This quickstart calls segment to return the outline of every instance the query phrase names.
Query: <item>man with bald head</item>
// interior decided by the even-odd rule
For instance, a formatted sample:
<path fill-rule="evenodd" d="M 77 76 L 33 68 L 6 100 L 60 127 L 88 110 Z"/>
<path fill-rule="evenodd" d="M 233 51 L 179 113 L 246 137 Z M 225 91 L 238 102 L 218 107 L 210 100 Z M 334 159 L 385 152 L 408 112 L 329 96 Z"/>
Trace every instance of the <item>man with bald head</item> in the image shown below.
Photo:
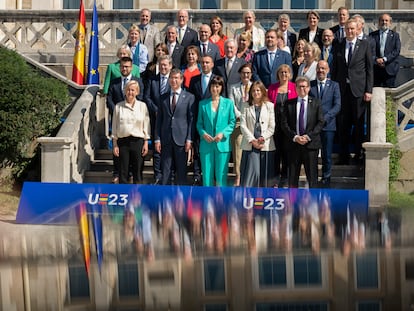
<path fill-rule="evenodd" d="M 336 117 L 340 110 L 341 106 L 341 97 L 339 85 L 338 83 L 329 79 L 328 75 L 330 71 L 327 61 L 323 60 L 319 60 L 316 68 L 317 74 L 317 79 L 312 81 L 311 84 L 310 94 L 312 97 L 319 98 L 321 103 L 324 120 L 325 121 L 324 126 L 320 134 L 322 145 L 321 151 L 322 159 L 322 173 L 321 184 L 325 187 L 330 187 L 332 160 L 332 154 L 334 139 L 336 128 Z"/>
<path fill-rule="evenodd" d="M 323 44 L 321 52 L 321 59 L 326 61 L 328 64 L 330 68 L 331 66 L 333 61 L 334 53 L 334 35 L 333 31 L 329 29 L 325 29 L 323 32 L 322 37 L 322 44 Z M 330 77 L 330 74 L 327 76 Z"/>
<path fill-rule="evenodd" d="M 187 10 L 182 9 L 177 12 L 177 39 L 179 44 L 184 47 L 184 49 L 191 45 L 197 45 L 198 37 L 198 35 L 196 31 L 188 26 L 189 16 L 189 14 Z"/>
<path fill-rule="evenodd" d="M 213 63 L 214 62 L 221 58 L 219 47 L 214 43 L 209 40 L 210 37 L 212 33 L 211 30 L 210 26 L 207 24 L 202 24 L 199 28 L 199 40 L 196 46 L 199 48 L 201 57 L 202 56 L 209 56 L 213 59 Z"/>

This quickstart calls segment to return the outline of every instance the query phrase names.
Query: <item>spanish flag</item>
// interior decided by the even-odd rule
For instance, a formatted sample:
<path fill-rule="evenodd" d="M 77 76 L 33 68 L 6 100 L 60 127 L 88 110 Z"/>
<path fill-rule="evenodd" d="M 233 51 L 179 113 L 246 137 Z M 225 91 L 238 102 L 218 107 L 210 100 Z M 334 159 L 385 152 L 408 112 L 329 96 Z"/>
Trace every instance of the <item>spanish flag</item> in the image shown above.
<path fill-rule="evenodd" d="M 76 34 L 75 52 L 74 57 L 73 64 L 72 77 L 72 81 L 78 84 L 83 85 L 85 84 L 85 48 L 86 26 L 86 21 L 83 2 L 82 0 L 80 2 L 80 7 L 78 24 Z"/>

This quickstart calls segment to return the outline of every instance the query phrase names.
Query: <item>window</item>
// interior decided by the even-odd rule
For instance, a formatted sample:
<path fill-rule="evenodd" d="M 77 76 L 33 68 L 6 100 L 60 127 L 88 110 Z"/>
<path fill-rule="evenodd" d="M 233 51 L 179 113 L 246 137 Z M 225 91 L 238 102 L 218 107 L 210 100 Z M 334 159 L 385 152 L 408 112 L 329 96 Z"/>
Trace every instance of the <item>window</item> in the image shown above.
<path fill-rule="evenodd" d="M 69 289 L 68 296 L 71 302 L 74 299 L 85 299 L 85 298 L 89 299 L 90 295 L 89 281 L 84 264 L 78 260 L 68 264 L 69 282 Z"/>
<path fill-rule="evenodd" d="M 322 285 L 322 278 L 320 257 L 315 256 L 311 255 L 304 255 L 300 256 L 294 256 L 293 262 L 294 266 L 294 280 L 295 286 L 300 285 Z"/>
<path fill-rule="evenodd" d="M 138 267 L 136 262 L 131 262 L 129 263 L 118 263 L 118 289 L 119 297 L 139 297 L 139 288 Z"/>
<path fill-rule="evenodd" d="M 135 1 L 131 0 L 113 0 L 113 9 L 132 9 L 134 8 L 133 3 Z"/>
<path fill-rule="evenodd" d="M 255 310 L 258 311 L 283 311 L 287 310 L 302 311 L 306 311 L 310 310 L 315 311 L 327 311 L 328 309 L 328 304 L 325 302 L 303 302 L 301 303 L 290 302 L 286 303 L 262 303 L 256 304 L 256 306 Z"/>
<path fill-rule="evenodd" d="M 318 1 L 316 0 L 291 0 L 291 9 L 318 9 Z"/>
<path fill-rule="evenodd" d="M 378 271 L 377 254 L 373 253 L 364 254 L 356 255 L 355 261 L 356 263 L 356 269 L 357 277 L 356 275 L 357 284 L 357 288 L 360 289 L 374 288 L 378 288 Z"/>
<path fill-rule="evenodd" d="M 77 9 L 77 11 L 80 7 L 80 0 L 63 0 L 63 9 Z"/>
<path fill-rule="evenodd" d="M 283 7 L 283 0 L 255 0 L 255 8 L 258 9 L 282 9 Z"/>
<path fill-rule="evenodd" d="M 379 311 L 381 310 L 381 306 L 380 302 L 376 301 L 363 301 L 358 303 L 357 311 Z"/>
<path fill-rule="evenodd" d="M 272 287 L 279 286 L 286 286 L 287 281 L 286 272 L 286 262 L 285 257 L 263 257 L 259 259 L 258 265 L 259 273 L 259 284 L 260 288 Z"/>
<path fill-rule="evenodd" d="M 225 275 L 224 260 L 220 259 L 206 259 L 204 262 L 204 282 L 205 292 L 208 293 L 214 292 L 215 293 L 225 293 Z"/>
<path fill-rule="evenodd" d="M 221 7 L 221 0 L 200 0 L 200 9 L 220 9 Z"/>
<path fill-rule="evenodd" d="M 376 9 L 375 0 L 354 0 L 354 9 Z"/>
<path fill-rule="evenodd" d="M 203 310 L 208 311 L 227 311 L 227 305 L 225 304 L 208 304 L 210 305 L 205 305 L 205 309 Z"/>

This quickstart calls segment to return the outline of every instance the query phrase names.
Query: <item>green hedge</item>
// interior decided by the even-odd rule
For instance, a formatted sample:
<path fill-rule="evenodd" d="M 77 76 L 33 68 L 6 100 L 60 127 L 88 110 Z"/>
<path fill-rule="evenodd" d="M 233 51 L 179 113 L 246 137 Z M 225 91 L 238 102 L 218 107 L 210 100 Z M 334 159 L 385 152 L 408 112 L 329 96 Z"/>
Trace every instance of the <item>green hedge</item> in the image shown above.
<path fill-rule="evenodd" d="M 55 79 L 42 76 L 40 72 L 27 64 L 24 59 L 15 52 L 5 48 L 0 47 L 0 68 L 2 68 L 0 76 L 0 164 L 2 168 L 11 168 L 15 178 L 21 177 L 32 162 L 38 150 L 36 139 L 41 136 L 49 136 L 60 124 L 60 118 L 65 108 L 70 102 L 67 86 L 63 83 Z"/>
<path fill-rule="evenodd" d="M 401 153 L 398 147 L 397 127 L 396 122 L 397 118 L 396 117 L 396 110 L 393 103 L 391 96 L 387 96 L 386 102 L 386 106 L 387 110 L 386 111 L 386 141 L 394 145 L 390 152 L 390 156 L 389 169 L 390 169 L 389 180 L 390 182 L 394 181 L 398 178 L 400 167 L 400 163 Z"/>

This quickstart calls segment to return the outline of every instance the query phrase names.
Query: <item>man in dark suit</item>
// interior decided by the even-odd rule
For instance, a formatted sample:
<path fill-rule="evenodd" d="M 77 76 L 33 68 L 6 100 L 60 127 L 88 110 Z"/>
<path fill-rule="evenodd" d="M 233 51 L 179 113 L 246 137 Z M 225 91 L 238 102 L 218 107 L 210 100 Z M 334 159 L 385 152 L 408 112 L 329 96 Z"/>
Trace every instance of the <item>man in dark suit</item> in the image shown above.
<path fill-rule="evenodd" d="M 340 153 L 339 164 L 349 164 L 350 152 L 349 147 L 352 127 L 354 131 L 355 143 L 355 154 L 358 160 L 363 160 L 362 153 L 362 143 L 364 139 L 364 122 L 367 103 L 371 101 L 373 84 L 373 65 L 370 45 L 368 40 L 361 40 L 357 39 L 357 21 L 351 18 L 346 22 L 346 39 L 341 42 L 335 51 L 335 55 L 332 67 L 332 73 L 331 78 L 339 83 L 341 94 L 341 111 L 338 117 L 338 136 L 340 140 Z"/>
<path fill-rule="evenodd" d="M 151 128 L 151 134 L 154 142 L 156 123 L 156 117 L 158 110 L 161 105 L 161 95 L 168 93 L 170 93 L 170 86 L 168 82 L 169 75 L 172 68 L 172 62 L 171 57 L 167 55 L 159 56 L 158 62 L 159 66 L 159 74 L 152 78 L 148 80 L 145 87 L 144 98 L 148 108 L 150 116 Z M 154 184 L 161 184 L 161 157 L 159 153 L 154 149 L 153 154 Z"/>
<path fill-rule="evenodd" d="M 199 36 L 200 40 L 198 41 L 196 46 L 199 48 L 201 57 L 202 56 L 211 56 L 214 62 L 221 58 L 220 53 L 219 47 L 214 43 L 209 40 L 209 39 L 211 35 L 211 29 L 209 25 L 207 24 L 202 24 L 199 28 Z"/>
<path fill-rule="evenodd" d="M 338 83 L 327 78 L 330 70 L 328 63 L 324 60 L 320 60 L 317 65 L 317 79 L 312 81 L 311 82 L 310 97 L 319 98 L 322 106 L 323 116 L 325 123 L 320 135 L 322 144 L 321 152 L 322 158 L 322 177 L 321 182 L 323 186 L 330 187 L 332 160 L 332 154 L 334 139 L 336 128 L 336 116 L 339 112 L 341 107 L 341 97 L 339 85 Z M 332 30 L 324 30 L 328 32 Z"/>
<path fill-rule="evenodd" d="M 183 80 L 183 73 L 177 68 L 171 70 L 169 77 L 169 82 L 171 91 L 161 96 L 161 101 L 156 120 L 155 150 L 161 154 L 162 184 L 168 184 L 171 180 L 173 170 L 175 174 L 175 179 L 178 185 L 185 185 L 187 177 L 187 154 L 191 148 L 192 142 L 193 118 L 193 110 L 194 96 L 181 87 Z"/>
<path fill-rule="evenodd" d="M 297 38 L 296 34 L 291 32 L 288 30 L 290 26 L 290 19 L 289 15 L 284 13 L 284 14 L 279 15 L 278 20 L 278 27 L 283 33 L 284 37 L 285 45 L 289 47 L 292 55 L 297 39 Z"/>
<path fill-rule="evenodd" d="M 180 45 L 177 41 L 177 30 L 175 26 L 171 25 L 167 27 L 166 36 L 166 40 L 169 53 L 169 55 L 172 59 L 173 67 L 176 68 L 180 69 L 184 59 L 184 47 Z"/>
<path fill-rule="evenodd" d="M 374 69 L 374 86 L 385 87 L 395 87 L 395 80 L 399 70 L 399 65 L 398 58 L 400 54 L 401 43 L 399 34 L 390 29 L 393 20 L 389 14 L 384 13 L 379 18 L 378 24 L 380 29 L 370 33 L 374 47 L 373 51 Z"/>
<path fill-rule="evenodd" d="M 107 99 L 106 103 L 109 110 L 109 115 L 111 119 L 110 124 L 112 123 L 112 117 L 114 109 L 116 104 L 125 100 L 125 96 L 124 89 L 127 83 L 132 80 L 138 81 L 140 92 L 136 99 L 143 100 L 143 92 L 144 88 L 141 79 L 132 75 L 132 59 L 128 57 L 123 57 L 120 61 L 120 65 L 121 77 L 111 80 L 108 91 Z M 119 157 L 113 156 L 113 174 L 112 183 L 119 183 Z"/>
<path fill-rule="evenodd" d="M 287 139 L 287 151 L 289 152 L 288 177 L 289 187 L 297 188 L 299 183 L 299 176 L 302 163 L 305 169 L 307 180 L 310 188 L 315 188 L 318 184 L 318 154 L 321 147 L 321 140 L 320 135 L 324 122 L 321 103 L 319 99 L 308 96 L 310 88 L 310 83 L 308 78 L 300 75 L 296 80 L 296 88 L 298 97 L 287 101 L 281 117 L 281 128 Z"/>
<path fill-rule="evenodd" d="M 330 68 L 332 65 L 334 54 L 334 41 L 334 35 L 331 29 L 325 29 L 323 33 L 322 39 L 323 43 L 323 47 L 321 51 L 321 60 L 325 60 L 328 64 Z M 328 73 L 328 78 L 330 78 L 330 73 Z"/>
<path fill-rule="evenodd" d="M 277 34 L 275 29 L 270 29 L 266 32 L 265 37 L 266 49 L 263 49 L 255 53 L 252 64 L 253 70 L 253 80 L 258 82 L 258 80 L 262 81 L 266 88 L 268 88 L 270 84 L 277 83 L 276 71 L 281 64 L 287 64 L 291 67 L 292 62 L 291 55 L 287 52 L 281 50 L 277 48 Z"/>
<path fill-rule="evenodd" d="M 215 62 L 214 69 L 214 73 L 219 76 L 223 77 L 226 87 L 223 93 L 224 97 L 228 97 L 228 91 L 230 90 L 230 86 L 234 84 L 239 83 L 241 80 L 239 72 L 238 72 L 241 66 L 247 62 L 245 60 L 237 57 L 237 43 L 235 39 L 230 38 L 225 41 L 224 47 L 225 51 L 225 57 L 220 59 Z"/>
<path fill-rule="evenodd" d="M 182 9 L 177 12 L 177 25 L 178 23 L 177 32 L 177 36 L 178 42 L 182 47 L 183 45 L 184 49 L 191 45 L 196 45 L 198 40 L 198 36 L 197 32 L 193 29 L 189 27 L 188 28 L 189 15 L 187 10 Z"/>
<path fill-rule="evenodd" d="M 334 38 L 335 42 L 340 42 L 346 37 L 345 30 L 345 25 L 347 21 L 349 18 L 349 10 L 345 7 L 340 7 L 337 12 L 338 20 L 338 24 L 330 28 L 334 34 Z"/>
<path fill-rule="evenodd" d="M 193 132 L 194 136 L 193 141 L 193 168 L 194 170 L 193 185 L 199 185 L 201 181 L 201 165 L 199 155 L 199 151 L 200 137 L 198 131 L 195 130 L 195 126 L 197 121 L 198 116 L 199 102 L 204 99 L 211 97 L 210 86 L 210 82 L 216 76 L 213 73 L 214 63 L 212 57 L 207 55 L 202 57 L 200 62 L 202 71 L 201 75 L 194 76 L 190 81 L 190 85 L 188 91 L 195 96 L 194 106 L 194 127 Z"/>

